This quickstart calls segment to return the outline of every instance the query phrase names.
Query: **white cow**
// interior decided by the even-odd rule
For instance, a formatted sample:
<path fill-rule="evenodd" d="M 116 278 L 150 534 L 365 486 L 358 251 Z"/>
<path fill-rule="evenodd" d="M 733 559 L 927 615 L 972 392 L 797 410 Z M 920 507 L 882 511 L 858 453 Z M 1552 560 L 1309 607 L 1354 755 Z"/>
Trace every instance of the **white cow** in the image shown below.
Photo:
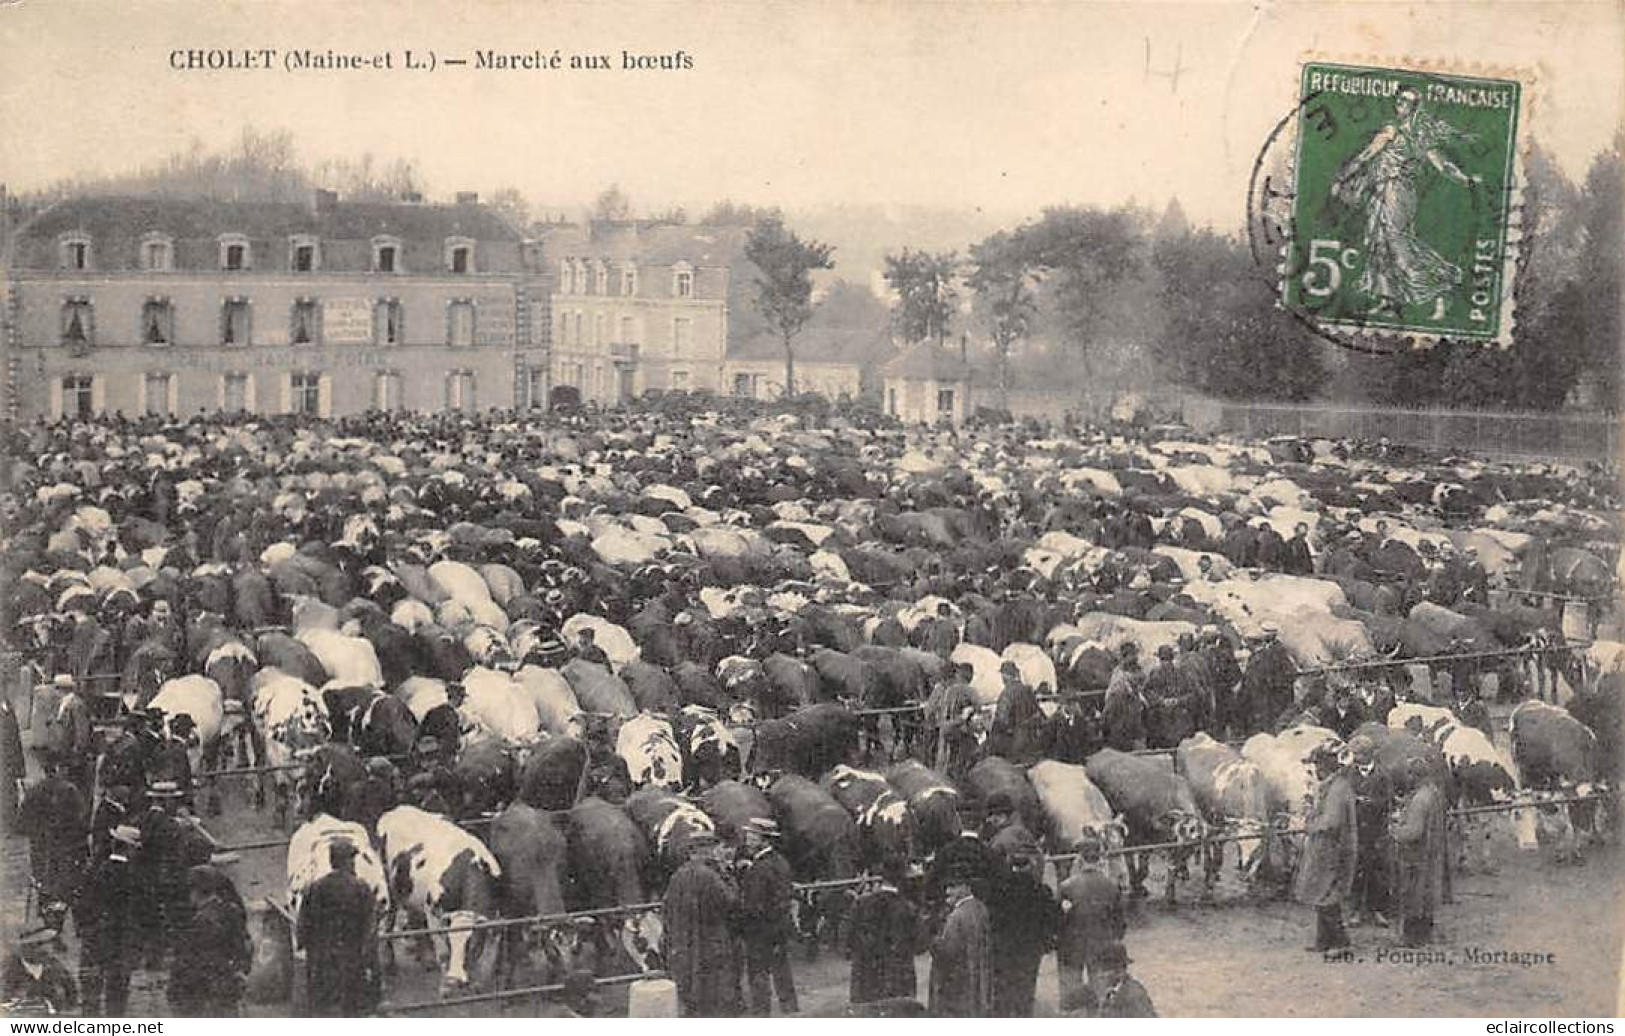
<path fill-rule="evenodd" d="M 1020 671 L 1023 682 L 1035 691 L 1053 693 L 1058 690 L 1058 681 L 1054 662 L 1042 648 L 1036 645 L 1017 642 L 1007 646 L 1001 656 L 1002 661 L 1014 662 Z"/>
<path fill-rule="evenodd" d="M 511 745 L 529 744 L 538 739 L 540 732 L 539 719 L 532 696 L 506 674 L 480 665 L 466 671 L 461 681 L 466 696 L 458 709 L 466 732 L 464 744 L 474 743 L 488 736 Z"/>
<path fill-rule="evenodd" d="M 652 786 L 675 790 L 681 788 L 683 783 L 682 755 L 670 722 L 645 711 L 625 720 L 621 725 L 616 738 L 616 752 L 627 764 L 631 780 L 636 787 Z"/>
<path fill-rule="evenodd" d="M 955 664 L 969 664 L 973 672 L 970 682 L 971 696 L 978 708 L 995 704 L 1002 693 L 1004 685 L 1000 671 L 1003 659 L 988 648 L 962 641 L 952 650 L 949 660 Z"/>
<path fill-rule="evenodd" d="M 566 678 L 555 669 L 525 664 L 515 674 L 515 681 L 531 702 L 541 729 L 553 736 L 582 737 L 585 729 L 583 713 L 573 689 Z"/>
<path fill-rule="evenodd" d="M 374 894 L 376 924 L 381 930 L 389 915 L 389 891 L 382 861 L 373 847 L 367 830 L 361 824 L 340 820 L 323 813 L 302 824 L 290 838 L 286 863 L 288 900 L 292 916 L 298 920 L 305 895 L 314 884 L 331 872 L 330 846 L 343 841 L 357 847 L 354 862 L 355 873 Z M 296 953 L 303 954 L 296 927 L 293 935 Z"/>
<path fill-rule="evenodd" d="M 266 765 L 272 768 L 273 785 L 276 793 L 276 813 L 279 823 L 285 822 L 288 806 L 291 800 L 294 778 L 289 766 L 312 750 L 328 742 L 331 737 L 331 727 L 326 705 L 319 691 L 303 680 L 272 667 L 263 670 L 254 677 L 253 716 L 261 731 L 266 748 Z"/>
<path fill-rule="evenodd" d="M 1027 775 L 1043 807 L 1048 823 L 1052 849 L 1059 852 L 1071 852 L 1085 831 L 1093 831 L 1107 849 L 1120 849 L 1126 844 L 1127 830 L 1125 822 L 1118 818 L 1103 794 L 1089 778 L 1083 766 L 1045 759 L 1032 766 Z M 1128 875 L 1124 857 L 1110 857 L 1109 870 L 1121 885 L 1126 884 Z"/>
<path fill-rule="evenodd" d="M 407 598 L 397 602 L 391 612 L 391 622 L 415 634 L 419 630 L 435 623 L 435 615 L 430 606 L 414 598 Z"/>
<path fill-rule="evenodd" d="M 201 773 L 205 762 L 213 763 L 224 725 L 224 698 L 220 687 L 214 680 L 198 675 L 189 675 L 166 681 L 149 703 L 149 708 L 161 709 L 165 715 L 165 732 L 171 734 L 175 718 L 184 715 L 190 717 L 194 727 L 185 737 L 187 755 L 194 775 Z"/>
<path fill-rule="evenodd" d="M 435 947 L 443 971 L 442 990 L 464 987 L 471 983 L 470 971 L 483 959 L 483 946 L 492 939 L 486 931 L 467 928 L 498 916 L 501 869 L 494 855 L 474 836 L 443 817 L 409 806 L 399 806 L 384 814 L 376 824 L 396 908 L 420 915 L 435 934 Z"/>
<path fill-rule="evenodd" d="M 383 676 L 374 645 L 363 637 L 347 636 L 334 630 L 315 628 L 300 631 L 295 638 L 311 650 L 329 674 L 335 686 L 382 688 Z"/>

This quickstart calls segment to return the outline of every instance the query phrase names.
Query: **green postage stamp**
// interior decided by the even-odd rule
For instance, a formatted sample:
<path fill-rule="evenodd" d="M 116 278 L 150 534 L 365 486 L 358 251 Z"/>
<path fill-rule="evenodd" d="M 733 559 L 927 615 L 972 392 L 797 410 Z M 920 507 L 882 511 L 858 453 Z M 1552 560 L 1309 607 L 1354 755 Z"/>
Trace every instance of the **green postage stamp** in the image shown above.
<path fill-rule="evenodd" d="M 1298 109 L 1292 228 L 1282 271 L 1283 305 L 1324 327 L 1421 339 L 1464 338 L 1504 344 L 1510 341 L 1518 185 L 1515 165 L 1522 89 L 1517 81 L 1310 62 L 1303 67 Z"/>

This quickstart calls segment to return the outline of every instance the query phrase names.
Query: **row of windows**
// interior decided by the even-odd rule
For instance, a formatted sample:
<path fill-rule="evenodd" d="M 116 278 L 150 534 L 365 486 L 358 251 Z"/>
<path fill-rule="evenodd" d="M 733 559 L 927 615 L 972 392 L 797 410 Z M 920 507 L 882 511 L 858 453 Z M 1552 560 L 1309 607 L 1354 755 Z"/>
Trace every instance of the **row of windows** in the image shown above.
<path fill-rule="evenodd" d="M 88 349 L 96 344 L 95 310 L 89 299 L 71 298 L 62 305 L 61 344 L 73 349 Z M 167 298 L 153 297 L 143 302 L 140 325 L 140 344 L 148 346 L 168 346 L 176 343 L 174 306 Z M 221 303 L 217 344 L 239 347 L 253 345 L 254 324 L 252 303 L 238 297 Z M 370 344 L 390 346 L 405 342 L 405 310 L 399 299 L 378 299 L 372 306 Z M 316 299 L 299 299 L 289 309 L 288 342 L 295 345 L 323 345 L 323 309 Z M 466 348 L 476 343 L 477 308 L 468 300 L 455 300 L 446 305 L 444 344 Z M 358 344 L 347 339 L 345 344 Z"/>
<path fill-rule="evenodd" d="M 140 269 L 157 272 L 173 271 L 174 267 L 174 242 L 167 234 L 147 234 L 140 241 L 137 258 Z M 245 271 L 255 268 L 255 257 L 252 243 L 246 235 L 230 233 L 218 237 L 219 269 L 227 271 Z M 308 235 L 293 235 L 288 240 L 288 269 L 295 272 L 316 272 L 322 268 L 320 238 Z M 59 264 L 64 270 L 87 271 L 95 269 L 92 242 L 88 236 L 76 234 L 63 237 L 59 244 Z M 405 273 L 401 240 L 391 235 L 372 238 L 371 271 L 377 273 Z M 467 238 L 447 238 L 444 244 L 442 267 L 445 273 L 462 274 L 475 272 L 475 241 Z"/>
<path fill-rule="evenodd" d="M 322 371 L 298 371 L 287 374 L 281 388 L 285 395 L 280 402 L 280 412 L 330 417 L 330 380 Z M 105 407 L 97 377 L 87 373 L 70 373 L 60 378 L 60 415 L 89 420 Z M 145 372 L 140 383 L 140 414 L 171 417 L 178 413 L 177 378 L 172 372 Z M 256 411 L 258 402 L 255 375 L 242 372 L 230 372 L 220 376 L 218 407 L 231 413 Z M 477 378 L 473 371 L 458 369 L 445 373 L 441 403 L 445 409 L 474 413 L 478 407 Z M 404 381 L 402 372 L 389 370 L 374 372 L 370 404 L 375 409 L 395 412 L 404 408 Z M 529 368 L 523 385 L 525 406 L 545 405 L 545 369 Z"/>
<path fill-rule="evenodd" d="M 560 260 L 559 294 L 611 295 L 610 275 L 613 269 L 619 272 L 618 290 L 613 293 L 627 298 L 638 295 L 638 269 L 632 261 L 613 264 L 600 260 L 589 261 L 576 258 L 568 258 Z M 685 263 L 678 263 L 672 269 L 671 295 L 677 298 L 692 298 L 694 293 L 694 275 L 692 267 Z"/>
<path fill-rule="evenodd" d="M 620 316 L 617 337 L 610 338 L 610 319 L 605 313 L 594 314 L 590 326 L 586 320 L 586 314 L 576 311 L 556 314 L 554 344 L 561 346 L 606 346 L 612 344 L 640 345 L 642 336 L 636 319 L 629 316 Z M 672 356 L 678 358 L 688 356 L 693 344 L 693 320 L 685 317 L 674 317 L 670 326 L 670 343 Z"/>

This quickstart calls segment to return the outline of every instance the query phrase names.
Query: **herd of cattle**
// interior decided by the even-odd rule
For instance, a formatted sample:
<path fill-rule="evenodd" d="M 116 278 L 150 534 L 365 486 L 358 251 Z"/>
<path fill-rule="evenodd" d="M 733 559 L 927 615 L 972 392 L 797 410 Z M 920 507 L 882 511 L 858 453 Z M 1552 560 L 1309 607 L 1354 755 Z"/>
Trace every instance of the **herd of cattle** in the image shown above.
<path fill-rule="evenodd" d="M 1319 441 L 1248 444 L 1089 430 L 1043 438 L 1016 428 L 957 433 L 635 414 L 568 426 L 379 414 L 335 427 L 294 423 L 39 426 L 8 484 L 7 633 L 87 679 L 111 668 L 124 709 L 154 718 L 156 743 L 123 736 L 106 749 L 100 768 L 150 779 L 197 778 L 200 798 L 217 799 L 207 773 L 232 759 L 263 767 L 280 819 L 299 821 L 287 853 L 291 902 L 326 871 L 329 842 L 349 839 L 385 918 L 396 908 L 448 929 L 438 960 L 448 986 L 525 954 L 524 927 L 496 936 L 472 922 L 648 903 L 700 830 L 731 837 L 752 816 L 776 818 L 798 881 L 852 879 L 892 854 L 926 859 L 1000 795 L 1059 854 L 1089 828 L 1117 847 L 1178 843 L 1168 866 L 1169 896 L 1199 841 L 1210 886 L 1228 842 L 1248 879 L 1290 873 L 1293 838 L 1315 789 L 1310 754 L 1339 735 L 1306 721 L 1228 743 L 1198 732 L 1160 756 L 1100 748 L 1079 764 L 1046 758 L 1027 767 L 987 754 L 953 778 L 933 770 L 911 706 L 966 664 L 974 707 L 992 711 L 1005 687 L 1004 663 L 1046 697 L 1100 690 L 1125 642 L 1145 654 L 1215 629 L 1239 649 L 1272 624 L 1300 670 L 1355 660 L 1547 645 L 1594 631 L 1612 594 L 1619 532 L 1608 474 L 1559 466 L 1402 457 L 1390 449 Z M 1407 703 L 1362 728 L 1401 787 L 1409 757 L 1424 756 L 1460 805 L 1585 795 L 1615 776 L 1623 646 L 1599 640 L 1563 663 L 1565 706 L 1529 699 L 1512 712 L 1508 749 L 1440 704 Z M 550 971 L 595 954 L 600 968 L 657 962 L 659 916 L 635 912 L 533 930 Z M 1567 847 L 1610 812 L 1562 805 L 1508 812 L 1526 846 L 1541 827 Z M 1518 600 L 1436 593 L 1442 556 L 1475 557 L 1491 585 L 1535 592 Z M 1302 526 L 1310 570 L 1277 562 Z M 1128 883 L 1143 889 L 1147 854 L 1118 857 Z M 1566 628 L 1561 596 L 1587 603 L 1585 629 Z M 175 630 L 142 619 L 160 600 L 181 618 Z M 1522 669 L 1500 665 L 1502 694 L 1522 690 Z M 374 812 L 380 781 L 403 803 Z"/>

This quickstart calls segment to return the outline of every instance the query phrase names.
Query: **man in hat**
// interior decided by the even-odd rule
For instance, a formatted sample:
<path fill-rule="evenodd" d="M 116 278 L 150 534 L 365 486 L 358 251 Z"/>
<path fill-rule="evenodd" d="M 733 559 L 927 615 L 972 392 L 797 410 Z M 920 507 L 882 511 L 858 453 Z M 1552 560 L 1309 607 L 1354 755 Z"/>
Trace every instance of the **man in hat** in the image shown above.
<path fill-rule="evenodd" d="M 856 1005 L 886 1000 L 903 999 L 913 1000 L 917 995 L 915 956 L 922 947 L 920 914 L 913 902 L 903 893 L 908 865 L 900 857 L 890 856 L 881 862 L 882 883 L 858 896 L 848 919 L 848 949 L 851 963 L 850 978 L 850 1003 Z"/>
<path fill-rule="evenodd" d="M 1194 730 L 1191 720 L 1192 704 L 1196 690 L 1187 684 L 1186 673 L 1177 668 L 1175 646 L 1164 643 L 1157 648 L 1157 662 L 1146 674 L 1142 690 L 1146 703 L 1146 747 L 1151 748 L 1173 748 Z"/>
<path fill-rule="evenodd" d="M 594 663 L 609 668 L 610 661 L 606 653 L 596 643 L 596 633 L 592 626 L 585 626 L 578 631 L 576 644 L 574 648 L 574 656 L 582 661 Z"/>
<path fill-rule="evenodd" d="M 1081 992 L 1095 975 L 1098 960 L 1106 947 L 1121 941 L 1127 929 L 1121 891 L 1116 880 L 1107 873 L 1104 864 L 1104 840 L 1093 830 L 1086 829 L 1073 848 L 1077 854 L 1069 877 L 1059 885 L 1058 893 L 1063 913 L 1057 941 L 1057 959 L 1060 994 L 1064 1000 L 1070 992 Z"/>
<path fill-rule="evenodd" d="M 108 853 L 94 864 L 89 879 L 74 908 L 75 926 L 81 940 L 81 978 L 84 989 L 86 1013 L 104 1017 L 121 1017 L 127 1013 L 129 979 L 142 947 L 144 903 L 147 897 L 146 887 L 135 870 L 132 862 L 142 848 L 141 829 L 129 824 L 121 824 L 109 830 Z"/>
<path fill-rule="evenodd" d="M 1127 970 L 1131 960 L 1122 942 L 1114 942 L 1104 947 L 1096 962 L 1098 980 L 1092 979 L 1096 1000 L 1095 1016 L 1103 1018 L 1154 1018 L 1158 1016 L 1148 992 Z"/>
<path fill-rule="evenodd" d="M 61 693 L 50 716 L 46 718 L 47 755 L 62 765 L 64 776 L 75 784 L 85 794 L 89 795 L 94 743 L 91 709 L 83 693 L 83 686 L 72 675 L 64 673 L 53 677 L 53 687 Z"/>
<path fill-rule="evenodd" d="M 373 756 L 366 761 L 364 779 L 355 789 L 349 800 L 348 807 L 354 820 L 370 830 L 375 830 L 377 819 L 400 803 L 399 775 L 397 768 L 390 760 L 382 756 Z"/>
<path fill-rule="evenodd" d="M 739 962 L 736 935 L 740 899 L 736 885 L 725 872 L 724 848 L 714 835 L 706 834 L 691 840 L 688 857 L 671 878 L 663 900 L 664 946 L 668 972 L 676 986 L 683 1017 L 731 1017 L 740 1013 Z"/>
<path fill-rule="evenodd" d="M 1466 546 L 1461 567 L 1462 600 L 1486 606 L 1489 602 L 1488 595 L 1488 574 L 1479 557 L 1479 550 L 1473 546 Z"/>
<path fill-rule="evenodd" d="M 992 1013 L 999 1017 L 1031 1017 L 1039 966 L 1045 954 L 1054 948 L 1061 920 L 1061 909 L 1050 891 L 1042 882 L 1043 855 L 1036 839 L 1020 822 L 1009 824 L 991 843 L 1001 863 L 990 886 L 988 901 L 993 968 L 992 981 Z"/>
<path fill-rule="evenodd" d="M 1391 782 L 1376 760 L 1376 745 L 1372 737 L 1362 734 L 1349 741 L 1351 764 L 1349 775 L 1355 795 L 1359 853 L 1351 906 L 1350 927 L 1370 921 L 1385 927 L 1388 923 L 1384 913 L 1388 910 L 1389 898 L 1388 860 L 1390 851 L 1388 832 L 1389 815 L 1394 806 L 1394 794 Z"/>
<path fill-rule="evenodd" d="M 1254 648 L 1242 675 L 1239 694 L 1248 714 L 1247 724 L 1242 733 L 1273 732 L 1279 719 L 1293 707 L 1297 669 L 1287 649 L 1278 639 L 1279 628 L 1272 622 L 1263 622 L 1254 643 Z"/>
<path fill-rule="evenodd" d="M 1132 751 L 1144 747 L 1146 703 L 1142 692 L 1145 676 L 1138 663 L 1138 646 L 1132 641 L 1126 641 L 1119 647 L 1119 662 L 1109 680 L 1102 711 L 1103 732 L 1107 746 L 1120 751 Z"/>
<path fill-rule="evenodd" d="M 24 785 L 26 765 L 19 721 L 8 694 L 0 694 L 0 829 L 10 830 L 16 820 Z"/>
<path fill-rule="evenodd" d="M 17 832 L 29 839 L 32 880 L 39 894 L 42 919 L 54 929 L 60 930 L 83 876 L 88 828 L 87 808 L 83 795 L 67 777 L 68 768 L 64 762 L 57 760 L 47 764 L 45 777 L 29 789 L 22 802 Z"/>
<path fill-rule="evenodd" d="M 956 867 L 947 872 L 946 883 L 948 912 L 941 931 L 933 944 L 928 1006 L 933 1015 L 948 1017 L 988 1017 L 992 1010 L 992 952 L 990 923 L 986 908 L 976 897 L 973 886 L 976 877 L 963 867 Z"/>
<path fill-rule="evenodd" d="M 937 731 L 932 761 L 933 767 L 939 772 L 955 778 L 969 767 L 975 748 L 975 739 L 969 728 L 969 715 L 975 708 L 969 684 L 974 671 L 968 662 L 952 664 L 946 677 L 933 688 L 925 704 L 924 721 L 928 728 Z"/>
<path fill-rule="evenodd" d="M 1350 945 L 1342 920 L 1342 905 L 1353 889 L 1359 851 L 1355 794 L 1339 749 L 1324 744 L 1311 755 L 1319 783 L 1314 802 L 1305 823 L 1305 837 L 1295 881 L 1296 900 L 1316 908 L 1316 941 L 1306 949 L 1320 953 Z"/>
<path fill-rule="evenodd" d="M 1313 556 L 1308 541 L 1308 524 L 1300 522 L 1295 525 L 1293 536 L 1283 544 L 1283 570 L 1288 574 L 1303 576 L 1312 576 L 1314 572 Z"/>
<path fill-rule="evenodd" d="M 189 904 L 186 921 L 173 955 L 167 991 L 168 1000 L 176 1015 L 183 1017 L 236 1017 L 253 957 L 253 945 L 248 933 L 246 912 L 239 894 L 226 874 L 210 864 L 193 865 L 187 872 Z"/>
<path fill-rule="evenodd" d="M 1334 673 L 1328 675 L 1329 689 L 1329 699 L 1320 714 L 1321 725 L 1333 730 L 1340 738 L 1349 739 L 1358 727 L 1368 721 L 1370 717 L 1356 687 L 1350 678 L 1343 674 Z"/>
<path fill-rule="evenodd" d="M 43 1005 L 49 1014 L 64 1013 L 77 1005 L 79 1000 L 78 988 L 68 968 L 52 952 L 60 948 L 56 929 L 41 927 L 24 932 L 16 938 L 0 972 L 0 998 L 26 1005 Z"/>
<path fill-rule="evenodd" d="M 330 872 L 312 885 L 303 900 L 297 922 L 299 943 L 306 951 L 307 984 L 311 1013 L 318 1017 L 353 1017 L 368 1014 L 376 1005 L 380 989 L 376 940 L 376 905 L 372 889 L 355 874 L 354 861 L 359 848 L 351 841 L 335 839 L 329 843 Z"/>
<path fill-rule="evenodd" d="M 800 1013 L 788 951 L 792 936 L 790 921 L 794 893 L 790 866 L 777 848 L 781 833 L 776 821 L 754 816 L 741 827 L 746 858 L 739 877 L 740 919 L 750 1014 L 770 1017 L 775 991 L 783 1014 Z"/>
<path fill-rule="evenodd" d="M 144 887 L 147 891 L 147 917 L 156 940 L 147 947 L 150 961 L 156 968 L 176 936 L 184 916 L 186 897 L 183 857 L 183 824 L 178 815 L 185 793 L 175 781 L 154 781 L 147 789 L 148 808 L 136 819 L 141 832 L 141 848 L 135 862 Z"/>
<path fill-rule="evenodd" d="M 996 705 L 987 741 L 987 754 L 1001 756 L 1020 766 L 1029 765 L 1039 759 L 1042 749 L 1041 736 L 1044 719 L 1033 691 L 1023 680 L 1018 666 L 1013 661 L 1004 661 L 1000 673 L 1004 686 Z"/>
<path fill-rule="evenodd" d="M 1446 862 L 1446 808 L 1443 795 L 1425 759 L 1413 758 L 1408 761 L 1406 774 L 1411 790 L 1390 831 L 1397 851 L 1396 903 L 1401 923 L 1400 943 L 1408 947 L 1419 947 L 1431 942 L 1435 912 L 1444 886 Z"/>

